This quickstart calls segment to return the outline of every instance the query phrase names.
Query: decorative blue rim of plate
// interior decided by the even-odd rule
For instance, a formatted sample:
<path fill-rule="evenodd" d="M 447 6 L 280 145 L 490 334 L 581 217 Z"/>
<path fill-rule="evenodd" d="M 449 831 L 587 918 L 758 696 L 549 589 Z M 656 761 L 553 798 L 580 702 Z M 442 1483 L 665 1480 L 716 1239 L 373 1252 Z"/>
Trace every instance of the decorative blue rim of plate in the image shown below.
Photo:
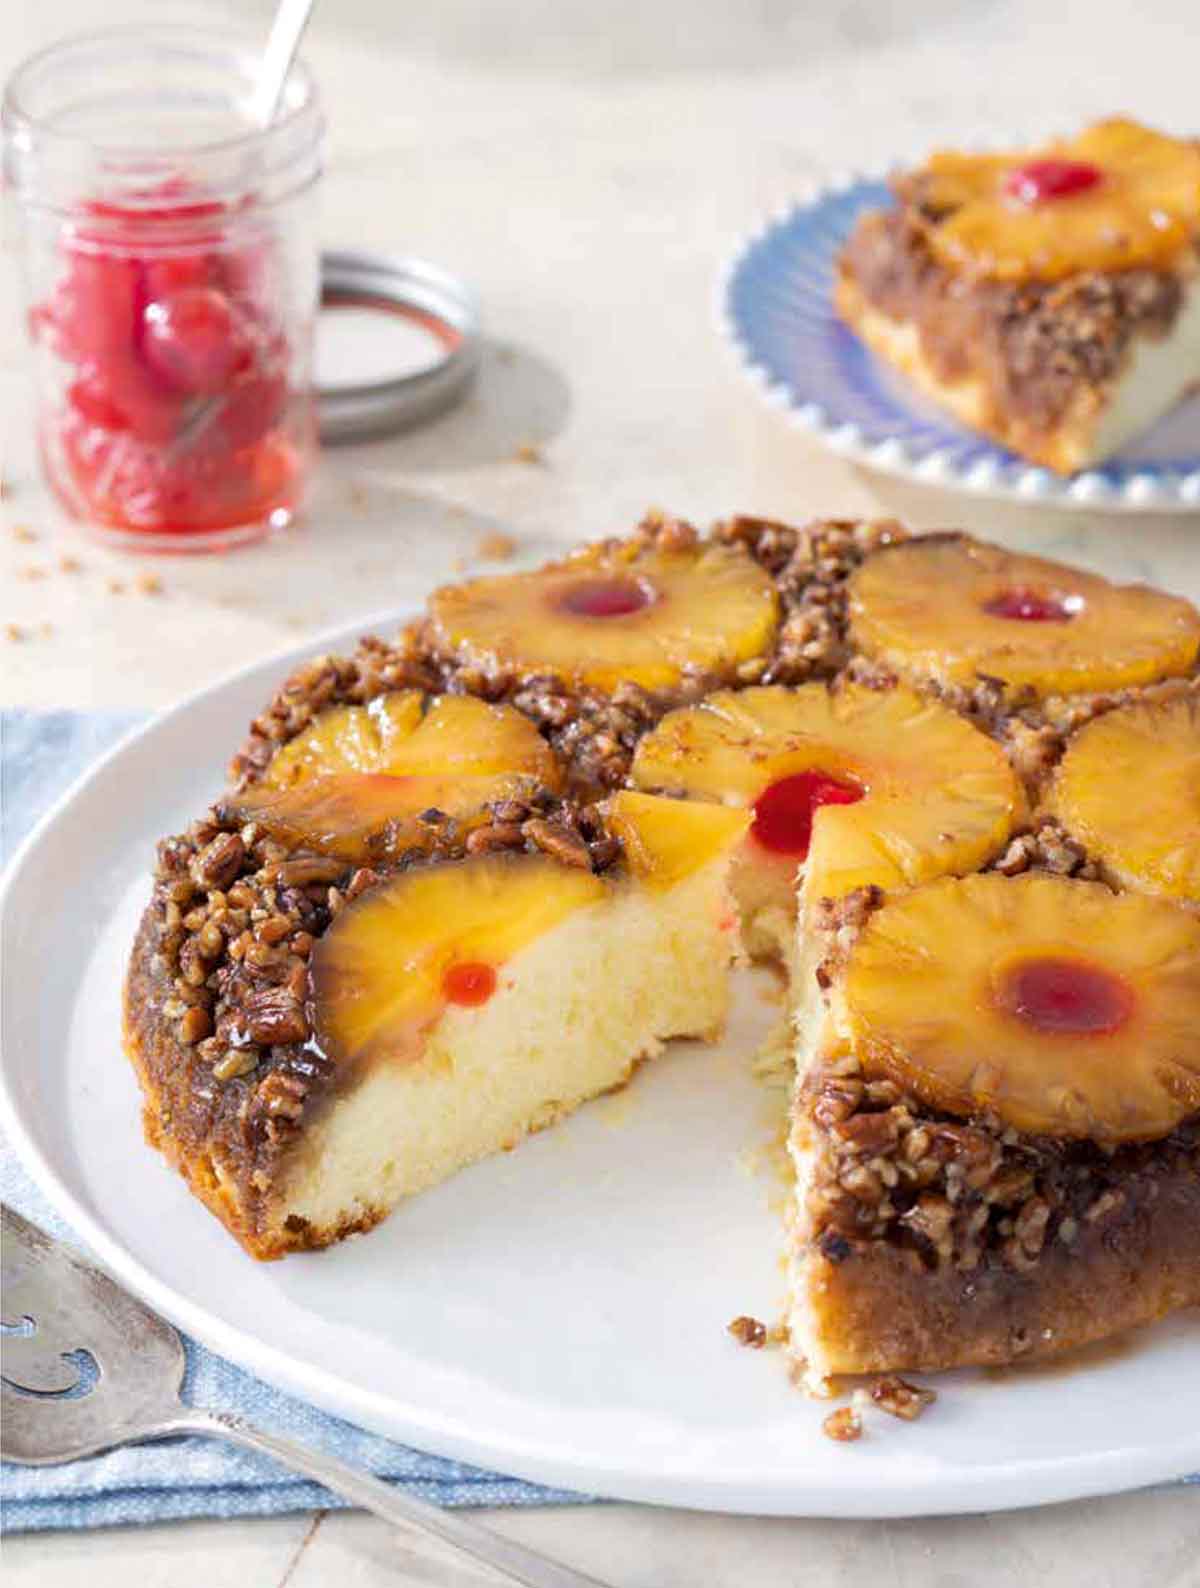
<path fill-rule="evenodd" d="M 780 210 L 740 243 L 718 281 L 718 322 L 742 370 L 771 407 L 842 455 L 882 471 L 975 495 L 1092 511 L 1200 511 L 1200 396 L 1195 397 L 1106 464 L 1065 479 L 1029 463 L 952 421 L 879 362 L 835 313 L 831 297 L 836 256 L 860 212 L 888 204 L 892 197 L 883 174 L 845 176 Z"/>

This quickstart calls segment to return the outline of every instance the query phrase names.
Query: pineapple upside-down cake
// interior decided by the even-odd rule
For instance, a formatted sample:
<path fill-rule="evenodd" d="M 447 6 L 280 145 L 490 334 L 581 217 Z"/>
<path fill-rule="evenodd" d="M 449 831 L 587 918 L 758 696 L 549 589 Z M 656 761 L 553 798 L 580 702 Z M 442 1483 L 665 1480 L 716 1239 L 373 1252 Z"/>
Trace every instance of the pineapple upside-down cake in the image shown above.
<path fill-rule="evenodd" d="M 185 832 L 165 840 L 128 972 L 126 1042 L 144 1089 L 146 1133 L 253 1256 L 270 1259 L 369 1229 L 405 1198 L 620 1084 L 671 1037 L 713 1035 L 726 1017 L 730 964 L 742 953 L 783 964 L 794 1023 L 789 1347 L 810 1377 L 1038 1358 L 1200 1302 L 1200 615 L 1184 600 L 952 534 L 910 536 L 894 523 L 723 521 L 707 534 L 655 513 L 629 538 L 589 547 L 551 566 L 447 587 L 401 635 L 310 662 L 283 683 L 231 764 L 228 791 Z"/>

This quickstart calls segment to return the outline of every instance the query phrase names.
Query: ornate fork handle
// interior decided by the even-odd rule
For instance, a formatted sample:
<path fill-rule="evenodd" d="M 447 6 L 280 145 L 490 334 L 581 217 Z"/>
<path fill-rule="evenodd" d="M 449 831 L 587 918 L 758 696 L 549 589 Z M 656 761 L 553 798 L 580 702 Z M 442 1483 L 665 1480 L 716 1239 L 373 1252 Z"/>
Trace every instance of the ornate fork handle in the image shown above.
<path fill-rule="evenodd" d="M 325 1454 L 301 1444 L 258 1430 L 235 1415 L 183 1407 L 154 1426 L 151 1437 L 160 1438 L 186 1434 L 222 1438 L 269 1456 L 393 1524 L 414 1526 L 481 1562 L 504 1573 L 527 1588 L 607 1588 L 596 1579 L 555 1562 L 482 1527 L 467 1518 L 425 1502 Z"/>

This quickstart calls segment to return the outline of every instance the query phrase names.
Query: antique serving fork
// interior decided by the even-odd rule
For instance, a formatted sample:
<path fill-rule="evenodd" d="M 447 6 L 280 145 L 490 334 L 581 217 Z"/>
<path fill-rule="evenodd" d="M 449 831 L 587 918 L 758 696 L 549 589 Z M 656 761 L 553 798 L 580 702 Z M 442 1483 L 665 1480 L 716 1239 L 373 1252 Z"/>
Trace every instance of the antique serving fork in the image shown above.
<path fill-rule="evenodd" d="M 186 1406 L 179 1397 L 186 1363 L 183 1343 L 177 1330 L 74 1252 L 4 1205 L 0 1211 L 3 1252 L 3 1365 L 0 1374 L 0 1457 L 28 1465 L 50 1465 L 94 1455 L 127 1443 L 187 1435 L 222 1438 L 267 1455 L 390 1522 L 417 1528 L 530 1588 L 604 1588 L 596 1579 L 547 1559 L 462 1517 L 416 1498 L 319 1451 L 254 1428 L 235 1415 Z"/>

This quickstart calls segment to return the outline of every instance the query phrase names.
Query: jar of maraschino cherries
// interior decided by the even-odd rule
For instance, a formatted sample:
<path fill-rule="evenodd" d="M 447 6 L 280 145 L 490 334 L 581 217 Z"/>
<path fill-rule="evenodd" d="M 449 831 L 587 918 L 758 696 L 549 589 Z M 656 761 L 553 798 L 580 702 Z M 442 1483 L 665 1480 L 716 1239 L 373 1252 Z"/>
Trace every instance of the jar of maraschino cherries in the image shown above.
<path fill-rule="evenodd" d="M 301 504 L 316 445 L 311 363 L 320 282 L 313 199 L 321 158 L 322 120 L 313 81 L 302 65 L 293 68 L 274 120 L 264 127 L 252 115 L 260 56 L 252 43 L 185 27 L 114 28 L 67 41 L 27 61 L 7 84 L 3 112 L 6 184 L 23 214 L 29 329 L 35 348 L 38 439 L 48 481 L 70 512 L 112 542 L 146 551 L 226 548 L 288 523 Z"/>

